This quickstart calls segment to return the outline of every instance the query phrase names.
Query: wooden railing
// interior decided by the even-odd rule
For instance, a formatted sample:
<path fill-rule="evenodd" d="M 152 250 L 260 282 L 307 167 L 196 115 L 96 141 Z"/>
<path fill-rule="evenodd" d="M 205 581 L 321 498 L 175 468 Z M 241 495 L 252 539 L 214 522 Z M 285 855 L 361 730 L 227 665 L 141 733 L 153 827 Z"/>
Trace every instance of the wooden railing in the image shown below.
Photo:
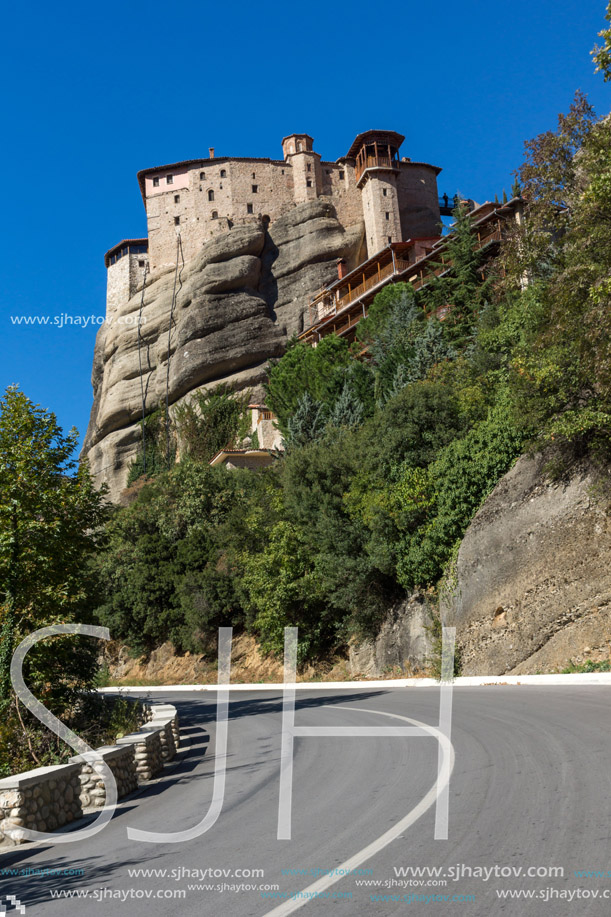
<path fill-rule="evenodd" d="M 354 286 L 348 285 L 348 290 L 343 296 L 312 304 L 316 309 L 315 317 L 310 313 L 311 324 L 324 319 L 331 315 L 336 314 L 347 306 L 361 298 L 365 294 L 392 275 L 406 270 L 410 267 L 410 263 L 401 259 L 395 259 L 395 263 L 391 262 L 383 267 L 378 266 L 378 271 L 370 276 L 363 276 L 363 280 Z"/>
<path fill-rule="evenodd" d="M 404 272 L 418 265 L 418 261 L 412 262 L 394 257 L 394 262 L 390 262 L 383 267 L 378 264 L 378 270 L 368 276 L 362 275 L 362 281 L 353 286 L 348 282 L 348 290 L 341 296 L 331 293 L 321 293 L 314 302 L 310 304 L 310 326 L 320 322 L 339 312 L 362 297 L 391 276 Z M 452 262 L 441 250 L 438 255 L 441 263 L 434 266 L 430 263 L 421 266 L 419 271 L 409 279 L 415 290 L 425 286 L 433 275 L 440 276 L 452 267 Z M 503 237 L 502 224 L 500 220 L 491 227 L 483 227 L 477 234 L 477 241 L 474 241 L 474 250 L 480 250 L 490 243 L 501 241 Z M 361 315 L 354 317 L 354 323 L 359 322 Z M 377 157 L 377 161 L 389 157 Z M 374 156 L 367 158 L 376 160 Z M 342 324 L 342 330 L 346 330 Z"/>
<path fill-rule="evenodd" d="M 425 286 L 433 275 L 439 276 L 447 271 L 453 265 L 450 259 L 444 260 L 444 256 L 442 252 L 441 257 L 442 263 L 434 267 L 430 267 L 427 269 L 423 266 L 420 270 L 419 274 L 410 278 L 414 289 L 417 290 Z M 503 237 L 502 224 L 499 219 L 492 229 L 485 227 L 477 233 L 477 240 L 474 244 L 474 250 L 477 251 L 494 242 L 502 241 Z"/>
<path fill-rule="evenodd" d="M 333 326 L 334 333 L 340 335 L 346 332 L 359 323 L 363 316 L 360 313 L 348 315 Z"/>
<path fill-rule="evenodd" d="M 501 223 L 499 220 L 494 229 L 485 235 L 478 233 L 478 241 L 474 247 L 477 251 L 493 241 L 502 241 L 503 236 Z"/>
<path fill-rule="evenodd" d="M 357 160 L 355 167 L 355 181 L 358 183 L 361 177 L 366 169 L 379 167 L 384 168 L 392 168 L 396 165 L 393 159 L 387 155 L 379 154 L 376 156 L 372 155 L 360 156 Z"/>

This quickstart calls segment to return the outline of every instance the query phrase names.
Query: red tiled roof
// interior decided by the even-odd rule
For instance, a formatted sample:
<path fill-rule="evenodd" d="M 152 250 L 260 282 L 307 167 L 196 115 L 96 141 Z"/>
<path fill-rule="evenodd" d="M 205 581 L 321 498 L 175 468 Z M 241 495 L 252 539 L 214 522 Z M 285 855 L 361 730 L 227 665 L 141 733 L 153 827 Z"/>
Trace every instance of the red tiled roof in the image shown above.
<path fill-rule="evenodd" d="M 384 142 L 389 143 L 393 143 L 398 149 L 405 140 L 404 136 L 394 131 L 380 130 L 369 130 L 357 135 L 346 155 L 346 158 L 355 158 L 358 151 L 364 142 L 367 142 L 366 138 L 371 137 L 371 144 L 378 138 L 384 138 Z"/>

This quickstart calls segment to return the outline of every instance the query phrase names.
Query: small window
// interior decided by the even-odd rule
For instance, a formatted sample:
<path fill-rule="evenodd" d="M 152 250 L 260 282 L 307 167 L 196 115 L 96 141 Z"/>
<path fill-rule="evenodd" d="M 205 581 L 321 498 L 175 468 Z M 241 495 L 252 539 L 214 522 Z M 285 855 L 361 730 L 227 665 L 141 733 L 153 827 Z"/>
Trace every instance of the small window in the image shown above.
<path fill-rule="evenodd" d="M 205 180 L 205 176 L 206 178 L 205 172 L 200 172 L 200 180 Z"/>
<path fill-rule="evenodd" d="M 256 174 L 254 171 L 252 174 L 252 179 L 254 180 L 256 178 Z"/>
<path fill-rule="evenodd" d="M 180 216 L 175 216 L 174 219 L 174 224 L 176 225 L 180 225 Z"/>
<path fill-rule="evenodd" d="M 215 211 L 212 211 L 211 217 L 214 221 L 214 219 L 218 219 L 218 213 L 215 209 Z"/>
<path fill-rule="evenodd" d="M 252 186 L 252 193 L 257 193 L 258 191 L 258 185 L 254 184 Z"/>
<path fill-rule="evenodd" d="M 173 184 L 174 179 L 173 175 L 169 175 L 167 176 L 166 177 L 166 183 L 169 185 Z"/>
<path fill-rule="evenodd" d="M 174 194 L 174 203 L 180 203 L 180 195 L 176 194 L 175 196 Z"/>
<path fill-rule="evenodd" d="M 221 169 L 220 173 L 220 177 L 222 178 L 226 177 L 226 171 L 225 169 Z"/>
<path fill-rule="evenodd" d="M 252 203 L 248 203 L 247 206 L 247 213 L 249 214 L 253 214 L 253 205 Z"/>
<path fill-rule="evenodd" d="M 385 187 L 383 190 L 383 196 L 387 196 L 387 190 Z"/>
<path fill-rule="evenodd" d="M 283 168 L 281 171 L 282 176 L 283 175 L 285 174 L 285 170 Z"/>
<path fill-rule="evenodd" d="M 214 190 L 210 189 L 208 192 L 208 200 L 210 201 L 214 201 Z"/>
<path fill-rule="evenodd" d="M 306 183 L 308 188 L 311 188 L 312 186 L 312 180 L 308 178 Z"/>
<path fill-rule="evenodd" d="M 393 237 L 389 236 L 386 238 L 388 239 L 388 243 L 391 244 L 392 242 L 392 238 Z"/>
<path fill-rule="evenodd" d="M 307 166 L 307 171 L 310 172 L 311 172 L 311 163 L 308 163 Z"/>
<path fill-rule="evenodd" d="M 159 185 L 159 177 L 153 177 L 153 178 L 152 182 L 154 187 L 158 187 Z"/>
<path fill-rule="evenodd" d="M 390 217 L 390 213 L 386 211 L 385 216 L 386 221 L 389 221 Z"/>
<path fill-rule="evenodd" d="M 145 262 L 144 260 L 140 260 L 138 261 L 138 265 L 140 268 L 144 268 L 145 266 Z"/>
<path fill-rule="evenodd" d="M 340 170 L 339 175 L 339 179 L 342 180 L 344 179 L 344 175 L 345 175 L 344 171 Z"/>

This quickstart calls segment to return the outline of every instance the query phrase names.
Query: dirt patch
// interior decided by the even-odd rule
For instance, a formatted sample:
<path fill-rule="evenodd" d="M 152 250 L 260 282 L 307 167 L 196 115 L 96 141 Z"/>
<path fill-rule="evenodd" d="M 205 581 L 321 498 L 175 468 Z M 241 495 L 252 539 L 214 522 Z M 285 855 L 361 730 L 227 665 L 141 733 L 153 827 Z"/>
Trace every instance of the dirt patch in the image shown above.
<path fill-rule="evenodd" d="M 217 660 L 201 654 L 186 653 L 178 656 L 171 643 L 166 643 L 151 653 L 148 659 L 134 659 L 126 647 L 112 642 L 107 648 L 104 661 L 108 669 L 109 685 L 164 685 L 187 684 L 217 684 Z M 231 684 L 254 683 L 277 683 L 283 681 L 282 660 L 262 654 L 255 638 L 247 634 L 241 634 L 233 638 L 232 647 Z M 298 681 L 353 681 L 347 656 L 336 655 L 327 661 L 305 667 L 298 674 Z"/>

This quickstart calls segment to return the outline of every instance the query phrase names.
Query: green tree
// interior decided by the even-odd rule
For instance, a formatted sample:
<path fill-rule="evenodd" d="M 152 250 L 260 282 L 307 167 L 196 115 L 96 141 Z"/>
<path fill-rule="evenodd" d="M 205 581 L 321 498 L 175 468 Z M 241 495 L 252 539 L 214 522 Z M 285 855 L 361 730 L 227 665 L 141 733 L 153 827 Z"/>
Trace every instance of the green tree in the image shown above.
<path fill-rule="evenodd" d="M 485 420 L 477 424 L 462 437 L 454 439 L 445 446 L 426 469 L 406 468 L 404 473 L 388 496 L 391 511 L 401 535 L 398 547 L 397 577 L 406 590 L 436 584 L 475 513 L 500 479 L 523 451 L 524 438 L 514 425 L 507 403 L 501 401 Z"/>
<path fill-rule="evenodd" d="M 344 375 L 352 360 L 349 347 L 345 340 L 331 333 L 321 341 L 315 348 L 305 342 L 293 341 L 282 358 L 270 367 L 266 388 L 267 394 L 266 402 L 278 419 L 278 426 L 286 439 L 288 435 L 288 421 L 296 412 L 302 397 L 306 391 L 313 400 L 323 403 L 329 409 L 339 396 L 344 385 Z"/>
<path fill-rule="evenodd" d="M 537 279 L 547 280 L 554 272 L 561 268 L 564 251 L 564 236 L 570 225 L 572 208 L 578 193 L 578 153 L 582 148 L 592 128 L 595 118 L 594 110 L 583 93 L 577 92 L 566 114 L 558 114 L 556 131 L 548 130 L 525 142 L 525 159 L 516 174 L 523 196 L 528 203 L 528 216 L 516 229 L 512 240 L 504 247 L 503 262 L 509 278 L 517 288 L 523 287 L 525 278 L 530 282 Z"/>
<path fill-rule="evenodd" d="M 607 6 L 605 18 L 610 25 L 609 27 L 600 31 L 597 35 L 604 40 L 602 45 L 595 45 L 591 54 L 596 65 L 595 72 L 602 72 L 605 83 L 611 79 L 611 1 Z"/>
<path fill-rule="evenodd" d="M 528 224 L 520 238 L 522 262 L 510 265 L 507 283 L 517 289 L 523 263 L 548 265 L 544 272 L 534 270 L 538 323 L 512 356 L 514 402 L 537 430 L 540 443 L 554 441 L 569 447 L 569 454 L 596 453 L 611 455 L 611 285 L 608 278 L 611 274 L 611 123 L 608 118 L 593 124 L 593 111 L 583 96 L 578 95 L 567 116 L 560 116 L 557 133 L 547 132 L 527 145 L 528 159 L 521 171 L 531 199 Z"/>
<path fill-rule="evenodd" d="M 250 419 L 248 409 L 250 393 L 235 393 L 227 386 L 222 385 L 211 391 L 196 392 L 189 401 L 177 407 L 174 411 L 174 421 L 180 446 L 181 455 L 200 461 L 208 462 L 219 450 L 226 447 L 235 448 L 245 440 L 250 428 Z"/>
<path fill-rule="evenodd" d="M 357 350 L 370 346 L 383 335 L 391 316 L 407 315 L 407 325 L 417 316 L 414 294 L 411 284 L 401 282 L 387 285 L 376 295 L 369 309 L 367 317 L 360 321 L 356 329 Z"/>
<path fill-rule="evenodd" d="M 357 427 L 362 423 L 364 416 L 364 408 L 362 403 L 356 394 L 349 382 L 345 382 L 344 386 L 340 395 L 333 407 L 329 416 L 329 424 L 334 427 Z"/>
<path fill-rule="evenodd" d="M 100 529 L 106 518 L 103 492 L 96 492 L 85 462 L 78 467 L 73 456 L 79 439 L 76 430 L 64 435 L 53 414 L 32 403 L 15 385 L 8 388 L 0 401 L 0 606 L 1 628 L 0 669 L 1 702 L 5 709 L 11 700 L 9 663 L 17 643 L 30 632 L 43 626 L 60 623 L 90 623 L 97 596 L 95 580 L 89 571 L 89 559 L 101 543 Z M 38 645 L 28 655 L 24 672 L 32 689 L 52 709 L 61 713 L 94 678 L 98 648 L 91 639 L 81 640 L 71 637 L 55 637 Z"/>
<path fill-rule="evenodd" d="M 205 651 L 212 643 L 216 628 L 222 625 L 243 625 L 245 620 L 242 574 L 243 559 L 247 554 L 261 552 L 279 512 L 277 476 L 272 468 L 256 474 L 246 471 L 212 467 L 205 463 L 183 459 L 175 467 L 146 484 L 130 506 L 117 509 L 108 527 L 108 544 L 98 558 L 99 576 L 105 593 L 97 615 L 111 630 L 113 637 L 125 641 L 135 653 L 146 653 L 169 639 L 178 650 Z"/>
<path fill-rule="evenodd" d="M 299 399 L 295 413 L 288 420 L 288 433 L 286 439 L 287 448 L 299 447 L 320 438 L 324 432 L 328 417 L 328 410 L 325 404 L 313 399 L 309 392 L 305 391 Z"/>
<path fill-rule="evenodd" d="M 476 247 L 471 215 L 462 203 L 458 202 L 453 212 L 454 220 L 451 232 L 445 244 L 443 261 L 434 262 L 431 267 L 443 273 L 430 275 L 425 286 L 418 292 L 418 300 L 429 314 L 439 314 L 443 319 L 443 328 L 447 339 L 455 348 L 461 348 L 473 340 L 479 316 L 487 305 L 492 294 L 494 277 L 491 265 L 487 263 L 489 257 L 485 251 Z"/>
<path fill-rule="evenodd" d="M 246 555 L 244 561 L 243 589 L 246 597 L 247 608 L 254 616 L 252 624 L 259 636 L 262 650 L 281 655 L 284 645 L 284 628 L 288 626 L 299 626 L 298 661 L 302 661 L 324 645 L 326 625 L 311 553 L 299 527 L 285 520 L 280 520 L 271 530 L 268 542 L 262 551 Z"/>

